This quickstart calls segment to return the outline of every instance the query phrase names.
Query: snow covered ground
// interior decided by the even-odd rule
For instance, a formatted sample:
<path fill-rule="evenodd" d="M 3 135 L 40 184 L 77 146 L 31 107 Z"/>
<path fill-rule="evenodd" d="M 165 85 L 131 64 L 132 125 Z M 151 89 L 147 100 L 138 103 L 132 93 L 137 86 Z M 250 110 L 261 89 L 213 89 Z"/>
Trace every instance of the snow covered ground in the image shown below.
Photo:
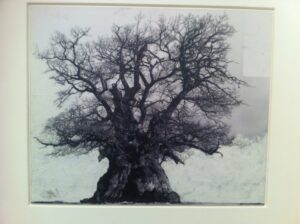
<path fill-rule="evenodd" d="M 181 196 L 182 202 L 205 203 L 264 203 L 265 193 L 267 136 L 255 138 L 251 140 L 238 136 L 235 140 L 233 145 L 221 148 L 220 151 L 223 155 L 217 154 L 210 156 L 206 155 L 199 151 L 195 150 L 191 150 L 187 153 L 183 155 L 185 161 L 185 165 L 178 165 L 170 161 L 162 164 L 170 180 L 172 188 Z M 90 197 L 94 193 L 99 177 L 104 174 L 108 166 L 108 160 L 103 160 L 100 164 L 97 159 L 98 153 L 94 152 L 87 155 L 81 156 L 70 155 L 68 156 L 55 158 L 46 156 L 47 150 L 33 150 L 31 157 L 31 201 L 53 201 L 76 202 L 84 198 Z"/>

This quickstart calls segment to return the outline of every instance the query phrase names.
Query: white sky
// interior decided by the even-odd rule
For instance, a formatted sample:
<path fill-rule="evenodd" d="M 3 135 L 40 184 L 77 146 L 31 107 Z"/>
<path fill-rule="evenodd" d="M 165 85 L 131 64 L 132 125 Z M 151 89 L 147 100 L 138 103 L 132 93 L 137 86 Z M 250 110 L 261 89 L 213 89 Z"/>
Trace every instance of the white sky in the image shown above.
<path fill-rule="evenodd" d="M 229 17 L 229 23 L 236 29 L 236 33 L 229 41 L 231 45 L 232 49 L 228 56 L 228 58 L 237 62 L 230 67 L 231 71 L 240 78 L 248 82 L 253 87 L 240 89 L 241 98 L 249 105 L 237 108 L 234 112 L 231 120 L 233 132 L 248 136 L 253 136 L 261 134 L 267 131 L 269 87 L 269 79 L 271 63 L 272 15 L 271 11 L 237 10 L 221 10 L 166 8 L 117 7 L 99 6 L 44 6 L 31 5 L 29 12 L 30 36 L 29 41 L 31 53 L 35 52 L 37 48 L 41 50 L 47 49 L 51 35 L 56 31 L 68 33 L 72 27 L 91 27 L 90 38 L 94 40 L 98 36 L 106 36 L 110 34 L 112 24 L 117 24 L 119 25 L 131 23 L 137 14 L 141 12 L 148 19 L 155 20 L 158 16 L 163 15 L 167 17 L 179 14 L 191 13 L 200 15 L 208 13 L 217 14 L 223 14 L 225 11 Z M 29 58 L 30 80 L 30 90 L 31 132 L 32 136 L 39 136 L 48 118 L 56 115 L 58 111 L 53 102 L 57 88 L 47 74 L 42 73 L 48 68 L 39 60 L 30 53 Z"/>

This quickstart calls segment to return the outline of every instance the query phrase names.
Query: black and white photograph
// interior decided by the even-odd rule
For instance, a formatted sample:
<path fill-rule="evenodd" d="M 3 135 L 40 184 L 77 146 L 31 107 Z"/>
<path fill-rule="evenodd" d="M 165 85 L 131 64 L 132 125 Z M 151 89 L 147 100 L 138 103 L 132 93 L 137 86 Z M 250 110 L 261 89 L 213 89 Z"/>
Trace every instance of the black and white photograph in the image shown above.
<path fill-rule="evenodd" d="M 88 205 L 92 204 L 143 205 L 264 205 L 266 196 L 265 186 L 267 182 L 269 99 L 271 71 L 273 15 L 271 10 L 178 7 L 67 5 L 30 5 L 28 9 L 29 121 L 29 144 L 30 202 L 36 204 L 69 204 Z"/>

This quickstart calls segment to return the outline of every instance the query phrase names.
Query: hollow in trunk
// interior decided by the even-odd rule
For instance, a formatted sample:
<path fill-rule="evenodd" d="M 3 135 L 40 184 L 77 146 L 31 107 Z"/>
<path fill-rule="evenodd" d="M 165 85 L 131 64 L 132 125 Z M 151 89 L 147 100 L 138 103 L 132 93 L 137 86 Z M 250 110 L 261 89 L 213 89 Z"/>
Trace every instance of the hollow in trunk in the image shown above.
<path fill-rule="evenodd" d="M 162 167 L 158 160 L 154 159 L 149 155 L 140 156 L 139 158 L 134 161 L 130 161 L 126 155 L 120 155 L 117 157 L 109 160 L 109 167 L 107 171 L 99 180 L 97 184 L 97 188 L 93 196 L 87 199 L 83 199 L 80 203 L 89 203 L 93 204 L 108 203 L 119 203 L 126 202 L 133 203 L 131 202 L 140 203 L 180 203 L 180 198 L 178 194 L 171 189 L 169 181 Z"/>

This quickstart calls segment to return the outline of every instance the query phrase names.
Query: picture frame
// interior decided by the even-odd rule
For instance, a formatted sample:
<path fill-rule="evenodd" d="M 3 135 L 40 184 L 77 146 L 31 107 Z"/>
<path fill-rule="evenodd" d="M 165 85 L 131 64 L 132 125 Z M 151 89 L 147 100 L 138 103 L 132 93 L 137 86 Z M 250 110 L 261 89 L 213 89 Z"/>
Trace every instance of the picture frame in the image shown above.
<path fill-rule="evenodd" d="M 295 96 L 300 95 L 298 85 L 300 79 L 297 64 L 297 54 L 299 47 L 300 30 L 298 30 L 300 18 L 299 13 L 300 5 L 296 1 L 290 0 L 284 2 L 276 1 L 255 1 L 247 2 L 240 0 L 223 1 L 219 0 L 198 2 L 190 0 L 184 2 L 180 0 L 174 1 L 171 6 L 167 1 L 138 1 L 108 2 L 97 0 L 87 2 L 82 0 L 72 1 L 49 1 L 5 0 L 0 3 L 0 27 L 3 34 L 1 40 L 1 65 L 2 69 L 1 82 L 1 100 L 4 104 L 1 113 L 1 147 L 2 153 L 0 169 L 3 183 L 0 188 L 0 223 L 31 223 L 35 224 L 60 223 L 81 223 L 85 221 L 92 223 L 116 223 L 120 222 L 129 223 L 180 223 L 184 222 L 195 223 L 234 223 L 280 224 L 285 223 L 296 224 L 300 222 L 300 181 L 300 166 L 298 162 L 299 153 L 299 117 L 300 107 Z M 271 81 L 268 150 L 267 184 L 266 193 L 267 197 L 265 206 L 170 206 L 124 206 L 82 205 L 78 206 L 70 205 L 33 205 L 29 203 L 28 140 L 28 56 L 27 41 L 28 29 L 27 12 L 29 4 L 71 4 L 80 7 L 87 5 L 119 5 L 177 7 L 232 8 L 246 8 L 256 10 L 265 9 L 274 10 L 274 25 L 273 58 Z"/>

